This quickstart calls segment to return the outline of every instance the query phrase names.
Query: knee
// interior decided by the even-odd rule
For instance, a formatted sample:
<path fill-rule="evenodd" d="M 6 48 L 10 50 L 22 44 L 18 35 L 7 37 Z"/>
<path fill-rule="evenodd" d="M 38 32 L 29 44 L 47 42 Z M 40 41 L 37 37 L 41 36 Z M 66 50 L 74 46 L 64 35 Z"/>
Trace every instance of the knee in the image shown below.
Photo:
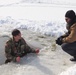
<path fill-rule="evenodd" d="M 68 50 L 68 46 L 66 44 L 62 44 L 61 47 L 64 51 L 67 51 Z"/>

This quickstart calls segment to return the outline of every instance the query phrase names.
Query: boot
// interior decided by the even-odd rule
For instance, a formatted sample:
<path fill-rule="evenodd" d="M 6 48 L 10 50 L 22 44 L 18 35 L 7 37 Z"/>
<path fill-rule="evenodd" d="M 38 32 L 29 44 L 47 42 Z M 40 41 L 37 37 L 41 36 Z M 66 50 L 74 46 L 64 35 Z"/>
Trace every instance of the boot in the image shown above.
<path fill-rule="evenodd" d="M 69 60 L 71 61 L 76 61 L 76 56 L 74 56 L 74 57 Z"/>

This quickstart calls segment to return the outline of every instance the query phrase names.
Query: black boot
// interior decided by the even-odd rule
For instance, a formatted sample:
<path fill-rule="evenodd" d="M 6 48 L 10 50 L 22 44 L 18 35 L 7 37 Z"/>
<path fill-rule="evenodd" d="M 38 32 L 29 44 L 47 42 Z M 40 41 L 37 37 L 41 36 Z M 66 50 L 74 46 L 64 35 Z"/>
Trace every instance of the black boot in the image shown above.
<path fill-rule="evenodd" d="M 74 56 L 74 57 L 69 60 L 73 61 L 76 61 L 76 56 Z"/>
<path fill-rule="evenodd" d="M 5 64 L 9 63 L 10 62 L 12 61 L 8 59 L 6 61 L 5 59 Z"/>

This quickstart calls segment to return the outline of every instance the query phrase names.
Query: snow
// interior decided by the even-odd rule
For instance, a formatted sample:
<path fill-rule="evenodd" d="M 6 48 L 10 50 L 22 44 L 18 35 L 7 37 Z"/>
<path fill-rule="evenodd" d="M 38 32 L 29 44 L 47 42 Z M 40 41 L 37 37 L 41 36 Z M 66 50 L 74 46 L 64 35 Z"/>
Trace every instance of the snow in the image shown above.
<path fill-rule="evenodd" d="M 51 66 L 49 67 L 49 65 L 47 63 L 44 62 L 46 61 L 46 57 L 41 55 L 41 56 L 37 56 L 32 54 L 29 55 L 28 56 L 23 58 L 23 60 L 22 59 L 20 63 L 10 63 L 6 65 L 2 65 L 2 66 L 0 66 L 0 73 L 1 73 L 1 75 L 10 75 L 11 74 L 11 75 L 14 75 L 15 74 L 15 75 L 25 75 L 26 74 L 26 75 L 30 75 L 31 74 L 32 75 L 36 74 L 36 75 L 39 75 L 40 74 L 40 75 L 50 75 L 51 74 L 54 75 L 51 70 L 49 70 Z M 41 56 L 43 57 L 41 58 Z M 30 62 L 32 62 L 30 63 Z M 49 59 L 48 59 L 49 60 Z M 46 64 L 46 65 L 45 64 Z M 47 65 L 47 66 L 46 66 Z"/>
<path fill-rule="evenodd" d="M 75 65 L 71 67 L 66 71 L 63 72 L 59 75 L 76 75 L 76 65 Z"/>
<path fill-rule="evenodd" d="M 66 24 L 65 23 L 50 21 L 36 21 L 24 19 L 20 20 L 22 19 L 18 20 L 15 20 L 10 17 L 5 17 L 7 18 L 2 18 L 0 21 L 0 32 L 1 30 L 2 34 L 7 33 L 9 34 L 9 30 L 10 31 L 15 28 L 21 29 L 25 29 L 28 30 L 26 29 L 31 30 L 35 32 L 39 32 L 46 35 L 53 36 L 59 36 L 63 34 L 64 34 L 64 33 L 66 30 L 65 26 Z M 14 26 L 13 27 L 13 25 L 14 25 Z M 64 28 L 64 29 L 63 30 L 63 28 Z M 1 35 L 1 34 L 0 33 L 0 35 Z"/>
<path fill-rule="evenodd" d="M 1 7 L 0 10 L 1 11 L 0 14 L 1 17 L 5 17 L 0 19 L 2 20 L 0 22 L 6 25 L 7 25 L 8 22 L 9 25 L 7 29 L 4 27 L 6 26 L 2 25 L 1 26 L 1 30 L 2 28 L 2 27 L 6 29 L 3 30 L 9 31 L 8 30 L 10 30 L 14 28 L 20 28 L 32 30 L 36 32 L 38 31 L 43 34 L 48 35 L 55 36 L 59 36 L 63 34 L 65 33 L 63 32 L 66 32 L 64 16 L 64 14 L 68 8 L 63 7 L 64 9 L 63 11 L 62 9 L 62 8 L 58 6 L 58 7 L 54 5 L 54 7 L 52 7 L 45 5 L 45 7 L 42 7 L 40 4 L 34 7 L 34 5 L 30 6 L 29 4 L 29 6 L 21 7 Z M 56 12 L 54 15 L 53 12 Z M 73 8 L 72 6 L 71 8 Z M 60 11 L 61 9 L 62 11 Z M 75 8 L 74 9 L 75 11 Z M 9 11 L 6 11 L 7 10 Z M 5 12 L 7 13 L 4 13 Z M 10 25 L 11 24 L 13 25 Z M 13 26 L 14 25 L 16 26 Z"/>
<path fill-rule="evenodd" d="M 76 5 L 76 0 L 66 0 L 68 1 L 64 0 L 60 1 L 62 0 L 0 0 L 0 36 L 8 35 L 12 35 L 9 33 L 15 28 L 26 30 L 29 30 L 35 32 L 40 32 L 42 34 L 50 36 L 55 36 L 57 37 L 65 33 L 66 31 L 65 25 L 66 25 L 65 21 L 65 17 L 64 17 L 67 10 L 71 9 L 75 11 L 76 13 L 76 8 L 75 3 Z M 22 58 L 20 63 L 10 63 L 6 65 L 0 65 L 0 74 L 3 75 L 11 75 L 9 74 L 14 75 L 14 74 L 17 75 L 31 75 L 29 74 L 35 75 L 33 74 L 42 75 L 54 75 L 51 70 L 50 67 L 51 69 L 50 63 L 51 65 L 50 56 L 49 58 L 50 55 L 48 51 L 45 55 L 45 51 L 44 51 L 40 53 L 42 54 L 38 56 L 34 55 L 31 54 L 26 57 Z M 60 75 L 76 75 L 76 65 L 70 68 L 66 71 L 61 73 Z M 2 58 L 1 54 L 0 56 L 1 56 L 0 58 Z M 0 62 L 1 64 L 1 60 Z M 47 61 L 49 62 L 46 62 Z"/>
<path fill-rule="evenodd" d="M 22 0 L 0 0 L 0 5 L 5 5 L 17 3 L 21 1 Z"/>
<path fill-rule="evenodd" d="M 43 3 L 48 4 L 46 3 L 51 4 L 58 4 L 65 5 L 63 4 L 67 5 L 67 4 L 71 5 L 75 5 L 76 4 L 76 0 L 71 0 L 73 1 L 69 0 L 70 1 L 66 0 L 61 0 L 63 1 L 59 0 L 0 0 L 0 6 L 4 6 L 8 5 L 6 6 L 11 5 L 18 4 L 31 3 L 40 3 L 45 4 Z"/>

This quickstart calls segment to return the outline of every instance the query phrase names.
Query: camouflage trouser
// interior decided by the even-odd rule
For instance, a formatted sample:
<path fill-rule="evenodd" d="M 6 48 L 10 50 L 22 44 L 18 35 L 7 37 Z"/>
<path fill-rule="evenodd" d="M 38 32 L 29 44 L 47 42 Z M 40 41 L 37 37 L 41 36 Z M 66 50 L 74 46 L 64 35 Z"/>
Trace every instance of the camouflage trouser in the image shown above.
<path fill-rule="evenodd" d="M 63 46 L 61 46 L 63 50 L 72 56 L 76 56 L 76 42 L 72 42 L 74 43 L 65 43 L 61 45 Z"/>

